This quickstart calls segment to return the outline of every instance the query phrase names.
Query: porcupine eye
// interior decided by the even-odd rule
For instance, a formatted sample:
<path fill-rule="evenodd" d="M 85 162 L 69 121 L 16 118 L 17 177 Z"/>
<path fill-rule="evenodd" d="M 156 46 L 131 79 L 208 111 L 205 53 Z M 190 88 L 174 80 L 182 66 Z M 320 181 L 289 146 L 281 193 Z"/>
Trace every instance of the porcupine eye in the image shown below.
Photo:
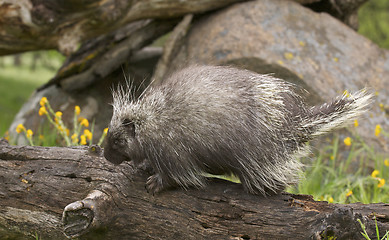
<path fill-rule="evenodd" d="M 125 128 L 127 132 L 131 137 L 135 137 L 135 127 L 134 122 L 129 119 L 124 119 L 126 120 L 123 120 L 122 124 Z"/>

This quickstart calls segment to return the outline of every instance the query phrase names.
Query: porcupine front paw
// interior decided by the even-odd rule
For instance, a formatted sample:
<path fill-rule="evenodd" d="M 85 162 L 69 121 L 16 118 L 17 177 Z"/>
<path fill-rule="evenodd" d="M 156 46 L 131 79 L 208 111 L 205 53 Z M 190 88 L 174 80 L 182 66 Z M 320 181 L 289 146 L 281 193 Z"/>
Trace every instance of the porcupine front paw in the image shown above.
<path fill-rule="evenodd" d="M 163 184 L 163 180 L 161 177 L 159 173 L 157 173 L 153 175 L 149 176 L 146 182 L 146 189 L 148 193 L 152 193 L 153 195 L 162 191 L 167 187 Z"/>

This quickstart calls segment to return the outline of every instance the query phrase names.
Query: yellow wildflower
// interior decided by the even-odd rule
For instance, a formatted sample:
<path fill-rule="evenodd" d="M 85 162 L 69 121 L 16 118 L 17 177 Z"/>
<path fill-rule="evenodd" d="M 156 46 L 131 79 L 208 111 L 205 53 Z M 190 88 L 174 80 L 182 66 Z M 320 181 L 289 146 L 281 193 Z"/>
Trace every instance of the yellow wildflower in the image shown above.
<path fill-rule="evenodd" d="M 55 115 L 57 118 L 61 118 L 62 116 L 62 112 L 58 111 L 55 113 Z"/>
<path fill-rule="evenodd" d="M 77 133 L 74 133 L 71 137 L 72 143 L 74 144 L 78 143 L 79 139 L 78 141 L 78 137 Z"/>
<path fill-rule="evenodd" d="M 303 47 L 305 46 L 305 42 L 301 41 L 299 41 L 299 45 Z"/>
<path fill-rule="evenodd" d="M 86 140 L 86 136 L 85 135 L 81 135 L 80 138 L 80 144 L 82 145 L 86 145 L 87 144 Z"/>
<path fill-rule="evenodd" d="M 68 128 L 65 128 L 66 134 L 68 137 L 70 133 L 70 132 Z"/>
<path fill-rule="evenodd" d="M 40 101 L 40 106 L 44 107 L 45 105 L 48 101 L 46 97 L 42 97 Z"/>
<path fill-rule="evenodd" d="M 375 178 L 376 178 L 379 173 L 379 171 L 378 170 L 374 170 L 371 174 L 372 177 Z"/>
<path fill-rule="evenodd" d="M 338 62 L 340 60 L 336 57 L 335 57 L 332 59 L 336 62 Z"/>
<path fill-rule="evenodd" d="M 354 121 L 354 126 L 357 127 L 359 126 L 359 124 L 357 120 Z"/>
<path fill-rule="evenodd" d="M 84 134 L 88 140 L 92 140 L 92 133 L 87 129 L 85 129 L 84 132 Z"/>
<path fill-rule="evenodd" d="M 59 132 L 63 132 L 64 130 L 61 125 L 57 124 L 56 127 L 59 131 Z"/>
<path fill-rule="evenodd" d="M 77 104 L 75 107 L 75 114 L 78 115 L 80 114 L 81 110 L 79 106 Z"/>
<path fill-rule="evenodd" d="M 346 197 L 348 197 L 352 195 L 353 194 L 352 190 L 349 190 L 346 195 Z"/>
<path fill-rule="evenodd" d="M 334 200 L 331 196 L 328 200 L 329 203 L 333 203 Z"/>
<path fill-rule="evenodd" d="M 385 110 L 384 105 L 385 104 L 381 103 L 379 104 L 380 110 L 384 112 Z"/>
<path fill-rule="evenodd" d="M 39 137 L 40 140 L 44 140 L 44 135 L 40 134 Z"/>
<path fill-rule="evenodd" d="M 387 166 L 389 166 L 389 159 L 385 159 L 384 161 L 384 165 Z"/>
<path fill-rule="evenodd" d="M 26 136 L 27 138 L 31 138 L 33 134 L 33 131 L 30 129 L 29 128 L 26 132 Z"/>
<path fill-rule="evenodd" d="M 6 131 L 4 137 L 8 142 L 10 138 L 9 134 L 9 131 Z"/>
<path fill-rule="evenodd" d="M 330 158 L 332 160 L 334 160 L 335 159 L 333 155 L 331 155 Z"/>
<path fill-rule="evenodd" d="M 351 144 L 351 139 L 352 138 L 348 137 L 344 139 L 344 143 L 346 146 L 350 146 Z"/>
<path fill-rule="evenodd" d="M 284 55 L 285 59 L 290 60 L 294 58 L 293 54 L 289 52 L 288 52 L 284 53 Z"/>
<path fill-rule="evenodd" d="M 38 114 L 39 112 L 39 116 L 41 116 L 45 114 L 47 114 L 47 110 L 46 110 L 45 106 L 42 106 L 39 110 Z"/>
<path fill-rule="evenodd" d="M 107 134 L 108 130 L 108 128 L 105 128 L 103 131 L 104 134 Z"/>
<path fill-rule="evenodd" d="M 80 123 L 82 126 L 89 127 L 89 123 L 87 119 L 83 118 Z"/>
<path fill-rule="evenodd" d="M 381 125 L 379 124 L 377 124 L 375 130 L 375 136 L 378 137 L 381 132 Z"/>
<path fill-rule="evenodd" d="M 383 187 L 385 184 L 385 179 L 379 179 L 379 182 L 377 186 L 379 188 Z"/>
<path fill-rule="evenodd" d="M 16 132 L 19 133 L 23 132 L 21 131 L 26 131 L 25 126 L 24 128 L 23 124 L 19 124 L 16 128 Z"/>

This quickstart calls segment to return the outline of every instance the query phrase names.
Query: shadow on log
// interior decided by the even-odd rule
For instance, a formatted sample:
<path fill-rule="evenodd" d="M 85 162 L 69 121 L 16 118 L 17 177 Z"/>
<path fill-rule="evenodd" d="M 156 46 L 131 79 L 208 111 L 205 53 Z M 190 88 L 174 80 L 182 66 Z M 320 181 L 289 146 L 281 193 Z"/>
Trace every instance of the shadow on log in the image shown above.
<path fill-rule="evenodd" d="M 284 193 L 266 198 L 245 193 L 240 185 L 222 180 L 210 179 L 210 183 L 205 189 L 184 191 L 179 189 L 164 192 L 154 196 L 147 193 L 145 189 L 145 181 L 149 173 L 146 164 L 135 168 L 128 162 L 115 167 L 102 157 L 102 149 L 96 146 L 67 148 L 52 147 L 10 146 L 4 139 L 0 143 L 0 165 L 1 171 L 0 182 L 0 239 L 31 239 L 37 236 L 41 239 L 66 239 L 65 235 L 82 239 L 289 239 L 329 239 L 334 236 L 338 239 L 363 239 L 357 219 L 361 219 L 371 237 L 375 235 L 375 226 L 373 215 L 377 216 L 379 229 L 382 234 L 389 229 L 389 209 L 387 204 L 331 204 L 314 201 L 311 196 Z"/>

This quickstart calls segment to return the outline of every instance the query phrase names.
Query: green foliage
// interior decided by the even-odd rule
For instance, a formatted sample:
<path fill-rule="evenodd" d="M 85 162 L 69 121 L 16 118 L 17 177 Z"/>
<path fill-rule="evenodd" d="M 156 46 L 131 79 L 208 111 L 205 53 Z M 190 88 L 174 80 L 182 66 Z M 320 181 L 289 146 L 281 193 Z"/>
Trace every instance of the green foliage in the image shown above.
<path fill-rule="evenodd" d="M 60 54 L 54 51 L 47 51 L 45 52 L 39 52 L 41 61 L 37 60 L 35 68 L 34 70 L 33 65 L 34 53 L 26 53 L 20 56 L 20 63 L 17 67 L 14 62 L 15 56 L 10 56 L 0 57 L 0 114 L 0 136 L 3 136 L 9 127 L 13 119 L 22 106 L 28 99 L 35 89 L 46 82 L 55 75 L 56 71 L 61 65 L 64 59 Z"/>
<path fill-rule="evenodd" d="M 356 134 L 354 139 L 352 139 L 352 144 L 348 145 L 347 141 L 341 141 L 339 136 L 329 141 L 329 144 L 317 151 L 313 160 L 305 159 L 306 167 L 302 174 L 302 179 L 298 185 L 289 188 L 287 191 L 295 193 L 312 195 L 315 200 L 325 200 L 331 202 L 344 203 L 359 202 L 366 203 L 389 202 L 389 197 L 388 193 L 389 185 L 384 183 L 389 179 L 389 158 L 385 158 L 375 152 L 373 148 L 369 146 Z M 381 132 L 377 137 L 389 134 L 381 128 Z"/>
<path fill-rule="evenodd" d="M 38 138 L 34 135 L 33 131 L 25 128 L 23 124 L 19 124 L 16 128 L 16 132 L 25 136 L 31 146 L 36 145 L 37 140 L 39 142 L 38 145 L 46 146 L 49 145 L 50 147 L 53 140 L 58 145 L 71 146 L 88 145 L 86 144 L 92 145 L 94 125 L 93 123 L 90 130 L 88 128 L 90 124 L 88 120 L 84 118 L 79 116 L 81 112 L 81 108 L 79 106 L 75 106 L 74 111 L 72 129 L 66 126 L 62 119 L 63 112 L 58 111 L 54 111 L 46 97 L 42 97 L 39 103 L 40 107 L 38 113 L 41 117 L 46 117 L 48 121 L 53 128 L 51 133 L 46 134 L 49 140 L 49 143 L 46 139 L 46 136 L 40 133 Z M 97 144 L 97 145 L 101 145 L 103 143 L 104 139 L 108 132 L 108 128 L 105 128 Z"/>
<path fill-rule="evenodd" d="M 381 238 L 380 237 L 377 221 L 376 216 L 374 216 L 375 223 L 376 229 L 377 240 L 389 240 L 389 231 L 386 231 L 385 235 Z M 365 226 L 360 219 L 357 219 L 357 220 L 359 223 L 361 227 L 363 232 L 360 233 L 366 238 L 364 239 L 371 240 L 371 239 L 368 235 L 366 231 L 366 227 Z"/>
<path fill-rule="evenodd" d="M 389 0 L 372 0 L 367 2 L 364 6 L 361 7 L 358 13 L 359 23 L 359 33 L 365 36 L 370 39 L 381 47 L 389 49 Z"/>

